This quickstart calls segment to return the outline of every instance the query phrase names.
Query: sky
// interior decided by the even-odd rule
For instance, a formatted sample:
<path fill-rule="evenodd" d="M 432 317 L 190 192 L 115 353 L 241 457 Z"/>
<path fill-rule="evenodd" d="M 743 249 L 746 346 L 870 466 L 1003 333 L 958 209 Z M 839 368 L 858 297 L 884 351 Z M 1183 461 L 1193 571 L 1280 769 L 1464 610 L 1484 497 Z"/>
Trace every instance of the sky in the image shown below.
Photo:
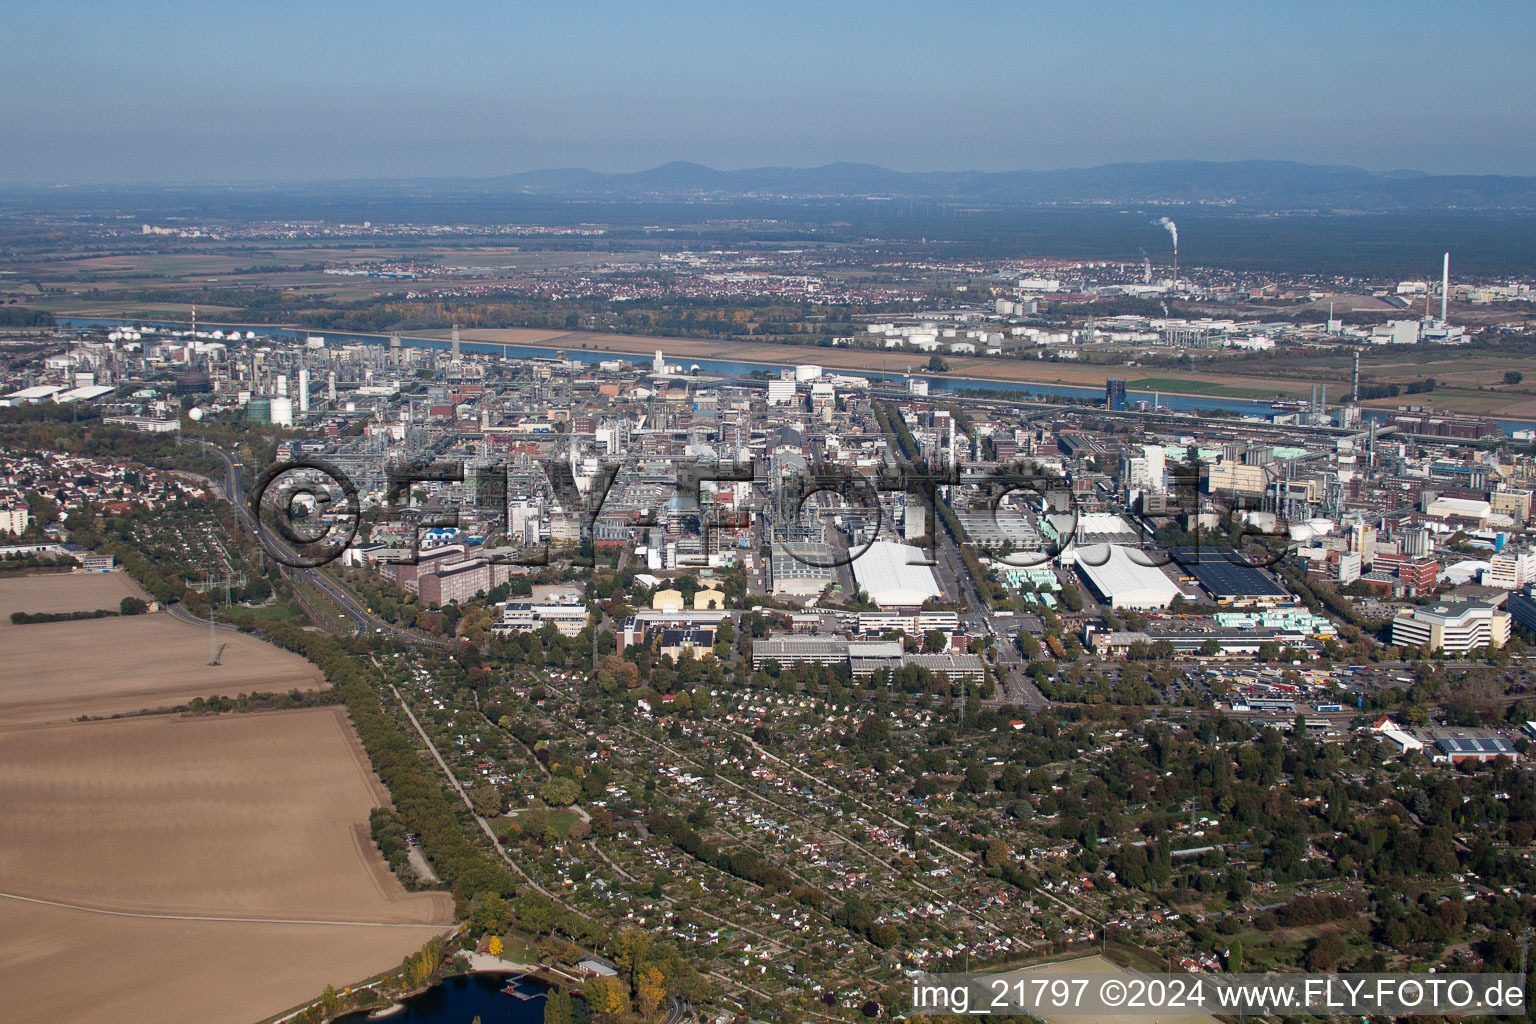
<path fill-rule="evenodd" d="M 869 162 L 901 170 L 1056 169 L 1126 161 L 1278 159 L 1443 173 L 1536 174 L 1536 17 L 1521 3 L 1200 2 L 864 1 L 546 3 L 238 2 L 11 0 L 0 11 L 0 182 L 37 184 L 483 176 L 555 166 L 630 172 L 681 159 L 723 168 Z"/>

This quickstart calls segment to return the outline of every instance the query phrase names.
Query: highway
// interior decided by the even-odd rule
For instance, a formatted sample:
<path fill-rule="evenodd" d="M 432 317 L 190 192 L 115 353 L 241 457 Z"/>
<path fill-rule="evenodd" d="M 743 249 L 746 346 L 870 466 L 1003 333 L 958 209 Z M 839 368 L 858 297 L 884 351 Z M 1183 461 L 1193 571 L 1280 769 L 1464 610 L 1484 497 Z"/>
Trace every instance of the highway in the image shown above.
<path fill-rule="evenodd" d="M 285 566 L 284 571 L 290 578 L 299 577 L 326 595 L 352 620 L 354 631 L 359 634 L 375 633 L 412 643 L 444 646 L 444 641 L 428 638 L 390 624 L 372 613 L 342 587 L 318 569 L 294 568 Z M 294 561 L 294 554 L 280 539 L 263 530 L 249 506 L 242 479 L 243 465 L 237 456 L 216 444 L 198 440 L 202 444 L 217 453 L 225 463 L 225 493 L 244 525 L 270 553 Z"/>

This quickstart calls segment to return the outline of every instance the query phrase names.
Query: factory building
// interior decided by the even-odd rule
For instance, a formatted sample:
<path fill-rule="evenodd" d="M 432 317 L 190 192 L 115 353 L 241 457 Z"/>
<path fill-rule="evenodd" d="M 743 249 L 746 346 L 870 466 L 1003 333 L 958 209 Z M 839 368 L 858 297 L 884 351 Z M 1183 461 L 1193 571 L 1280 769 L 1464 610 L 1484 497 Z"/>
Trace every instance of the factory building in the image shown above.
<path fill-rule="evenodd" d="M 1096 545 L 1080 551 L 1075 567 L 1105 605 L 1118 609 L 1144 610 L 1167 607 L 1182 591 L 1159 567 L 1149 564 L 1147 553 L 1120 545 Z"/>
<path fill-rule="evenodd" d="M 942 592 L 927 561 L 927 555 L 919 548 L 887 541 L 878 541 L 870 544 L 851 564 L 859 588 L 868 594 L 871 601 L 881 608 L 919 608 L 929 599 L 942 597 Z"/>

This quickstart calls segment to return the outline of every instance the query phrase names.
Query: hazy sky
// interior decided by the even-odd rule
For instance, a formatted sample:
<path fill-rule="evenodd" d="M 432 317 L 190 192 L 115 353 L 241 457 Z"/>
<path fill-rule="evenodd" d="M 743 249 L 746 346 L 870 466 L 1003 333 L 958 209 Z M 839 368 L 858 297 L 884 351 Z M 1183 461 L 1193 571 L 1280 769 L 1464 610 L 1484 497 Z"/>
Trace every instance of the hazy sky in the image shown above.
<path fill-rule="evenodd" d="M 1054 168 L 1139 160 L 1268 158 L 1458 173 L 1536 174 L 1536 14 L 1523 3 L 1175 2 L 923 2 L 587 3 L 279 2 L 90 2 L 11 0 L 0 11 L 0 181 L 37 183 L 472 175 L 561 166 L 630 171 L 682 159 L 724 168 L 862 161 L 908 170 Z"/>

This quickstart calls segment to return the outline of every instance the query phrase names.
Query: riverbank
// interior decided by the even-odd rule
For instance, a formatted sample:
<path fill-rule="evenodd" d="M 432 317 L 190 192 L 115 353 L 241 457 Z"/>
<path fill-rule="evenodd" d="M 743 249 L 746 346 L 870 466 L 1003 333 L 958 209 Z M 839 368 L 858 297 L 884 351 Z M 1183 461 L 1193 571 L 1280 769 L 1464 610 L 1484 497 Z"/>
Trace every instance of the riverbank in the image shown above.
<path fill-rule="evenodd" d="M 652 356 L 659 348 L 670 362 L 686 364 L 696 360 L 734 361 L 784 366 L 812 363 L 828 369 L 900 375 L 910 371 L 927 376 L 928 354 L 895 350 L 789 345 L 767 342 L 701 338 L 680 338 L 588 332 L 557 333 L 512 328 L 460 330 L 461 341 L 604 352 L 628 356 Z M 950 370 L 939 376 L 1014 385 L 1060 386 L 1102 389 L 1107 379 L 1133 379 L 1156 371 L 1122 367 L 942 354 Z M 1192 371 L 1180 373 L 1168 382 L 1188 386 L 1167 388 L 1166 393 L 1198 397 L 1248 399 L 1303 396 L 1310 392 L 1310 383 Z M 439 341 L 447 340 L 452 332 L 431 330 L 412 333 L 418 337 Z"/>
<path fill-rule="evenodd" d="M 651 336 L 595 332 L 570 332 L 529 328 L 461 328 L 460 340 L 467 344 L 564 350 L 650 358 L 659 348 L 670 362 L 686 364 L 702 360 L 788 367 L 810 362 L 828 369 L 898 376 L 910 371 L 926 376 L 927 353 L 784 344 L 768 341 Z M 1156 372 L 1151 369 L 943 354 L 950 369 L 940 377 L 1014 386 L 1077 387 L 1102 391 L 1107 378 L 1125 379 Z M 1270 378 L 1181 371 L 1161 393 L 1194 398 L 1266 400 L 1273 397 L 1305 397 L 1311 384 Z M 250 325 L 200 320 L 200 329 L 249 328 L 305 334 L 307 329 L 291 324 Z M 402 332 L 402 338 L 445 343 L 452 337 L 449 328 Z M 62 319 L 133 321 L 133 316 L 112 317 L 99 311 L 58 314 Z M 388 339 L 385 333 L 315 331 L 343 338 Z"/>
<path fill-rule="evenodd" d="M 670 364 L 695 365 L 708 372 L 732 375 L 812 363 L 830 370 L 899 381 L 908 371 L 927 381 L 934 397 L 967 390 L 1013 392 L 1034 398 L 1102 401 L 1106 379 L 1125 379 L 1130 398 L 1185 412 L 1214 411 L 1267 418 L 1273 397 L 1309 398 L 1315 380 L 1247 375 L 1225 376 L 1208 370 L 1166 371 L 1176 376 L 1151 376 L 1157 369 L 946 355 L 949 372 L 927 373 L 924 354 L 702 338 L 683 338 L 515 328 L 461 330 L 461 341 L 466 351 L 494 355 L 499 348 L 510 357 L 553 357 L 560 354 L 589 364 L 610 357 L 647 362 L 659 348 Z M 1441 413 L 1483 416 L 1496 420 L 1506 432 L 1536 427 L 1536 396 L 1481 386 L 1455 388 L 1437 387 L 1431 395 L 1407 397 L 1410 404 L 1432 404 Z M 1455 352 L 1424 352 L 1404 354 L 1401 364 L 1390 364 L 1392 375 L 1407 379 L 1427 372 L 1426 357 L 1453 358 Z M 307 332 L 293 325 L 206 323 L 210 329 L 236 328 L 262 335 L 301 336 Z M 114 326 L 137 323 L 184 329 L 186 322 L 81 317 L 60 321 L 78 326 Z M 427 330 L 400 335 L 411 347 L 447 348 L 450 331 Z M 324 335 L 335 344 L 384 344 L 389 335 L 351 332 L 328 332 Z M 1485 363 L 1464 352 L 1457 365 L 1467 364 L 1468 382 L 1492 372 Z M 1405 401 L 1400 397 L 1362 402 L 1381 416 Z M 1336 397 L 1347 393 L 1347 381 L 1326 381 L 1337 385 Z M 1536 356 L 1527 357 L 1530 364 L 1528 376 L 1536 380 Z M 1444 375 L 1458 372 L 1433 362 L 1435 372 Z"/>
<path fill-rule="evenodd" d="M 648 362 L 659 348 L 670 364 L 698 364 L 708 372 L 743 373 L 813 363 L 833 371 L 899 379 L 908 372 L 928 380 L 934 392 L 997 389 L 1081 399 L 1102 399 L 1105 379 L 1129 374 L 1138 369 L 962 356 L 944 357 L 951 370 L 937 374 L 926 372 L 926 357 L 913 353 L 741 341 L 507 328 L 460 330 L 464 351 L 492 354 L 500 347 L 511 357 L 553 357 L 559 353 L 591 363 L 608 356 Z M 1132 399 L 1152 401 L 1160 395 L 1166 407 L 1187 410 L 1220 409 L 1241 414 L 1266 415 L 1269 396 L 1303 395 L 1300 384 L 1290 388 L 1257 378 L 1152 379 L 1175 386 L 1146 389 L 1131 381 Z M 290 324 L 204 323 L 209 329 L 234 328 L 258 333 L 301 336 L 309 332 Z M 448 345 L 451 331 L 424 330 L 400 335 L 406 346 L 443 348 Z M 67 320 L 76 326 L 143 324 L 185 329 L 186 322 L 82 317 Z M 324 336 L 338 343 L 384 343 L 390 335 L 353 332 L 328 332 Z"/>

